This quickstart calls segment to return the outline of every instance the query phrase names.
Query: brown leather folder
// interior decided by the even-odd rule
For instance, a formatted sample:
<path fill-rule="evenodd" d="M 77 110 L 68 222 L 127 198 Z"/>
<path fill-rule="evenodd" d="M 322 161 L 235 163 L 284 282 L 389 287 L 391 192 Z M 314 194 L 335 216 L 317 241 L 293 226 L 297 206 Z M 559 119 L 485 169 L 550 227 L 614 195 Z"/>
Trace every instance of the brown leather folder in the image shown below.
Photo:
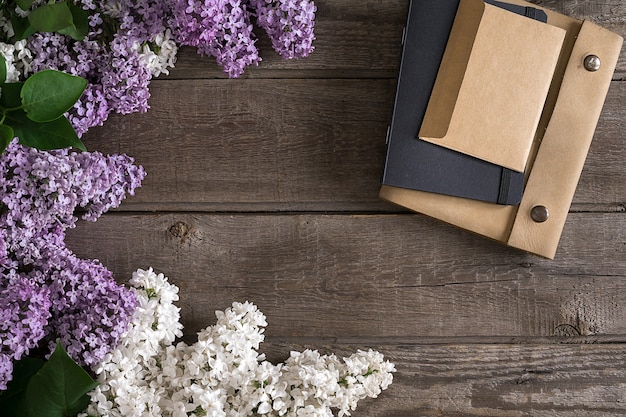
<path fill-rule="evenodd" d="M 380 198 L 498 241 L 507 245 L 551 259 L 555 256 L 562 231 L 617 62 L 623 41 L 621 37 L 588 21 L 581 21 L 543 8 L 548 17 L 547 25 L 551 26 L 549 38 L 550 50 L 559 43 L 559 33 L 565 33 L 555 66 L 550 60 L 525 64 L 530 72 L 552 73 L 547 94 L 545 98 L 530 142 L 523 138 L 518 141 L 522 146 L 508 152 L 512 158 L 510 165 L 520 169 L 519 163 L 524 162 L 526 178 L 521 204 L 512 206 L 505 206 L 482 201 L 385 185 L 380 189 Z M 528 121 L 538 117 L 534 104 L 519 114 L 521 120 Z M 482 49 L 489 50 L 493 37 L 475 38 Z M 480 143 L 470 143 L 470 149 L 460 147 L 458 140 L 453 146 L 465 152 L 481 148 Z M 473 100 L 473 106 L 479 109 L 490 104 L 488 99 Z M 465 116 L 455 105 L 452 117 L 462 120 Z M 509 3 L 525 6 L 537 6 L 521 0 L 510 0 Z M 489 152 L 494 147 L 486 144 L 481 149 L 488 151 L 482 157 L 495 157 Z M 504 88 L 513 88 L 528 92 L 523 83 Z M 502 164 L 504 157 L 496 152 L 495 159 Z M 527 18 L 524 25 L 540 24 Z M 435 142 L 437 135 L 425 135 L 423 127 L 420 136 L 432 136 Z M 490 16 L 482 13 L 481 22 Z M 498 60 L 495 50 L 491 60 Z M 445 71 L 443 60 L 440 72 Z M 502 94 L 495 90 L 492 94 Z"/>

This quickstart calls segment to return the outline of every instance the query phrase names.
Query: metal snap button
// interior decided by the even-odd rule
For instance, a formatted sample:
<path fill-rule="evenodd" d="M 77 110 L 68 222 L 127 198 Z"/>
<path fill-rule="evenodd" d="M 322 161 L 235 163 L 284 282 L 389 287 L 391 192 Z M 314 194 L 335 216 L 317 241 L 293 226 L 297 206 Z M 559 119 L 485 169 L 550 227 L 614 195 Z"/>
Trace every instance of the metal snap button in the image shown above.
<path fill-rule="evenodd" d="M 600 69 L 601 63 L 601 61 L 599 57 L 595 55 L 591 54 L 586 56 L 583 61 L 585 69 L 591 72 L 594 72 Z"/>
<path fill-rule="evenodd" d="M 542 223 L 548 220 L 549 216 L 549 212 L 547 208 L 544 206 L 539 205 L 534 207 L 533 207 L 531 211 L 531 217 L 534 221 L 538 223 Z"/>

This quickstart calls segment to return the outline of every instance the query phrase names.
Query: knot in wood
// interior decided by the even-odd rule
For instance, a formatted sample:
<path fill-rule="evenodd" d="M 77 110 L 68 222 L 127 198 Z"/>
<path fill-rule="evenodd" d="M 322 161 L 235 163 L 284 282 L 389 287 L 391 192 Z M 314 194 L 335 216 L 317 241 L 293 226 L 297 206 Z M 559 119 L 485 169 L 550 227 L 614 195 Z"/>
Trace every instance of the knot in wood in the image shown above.
<path fill-rule="evenodd" d="M 574 326 L 567 324 L 560 324 L 555 328 L 554 333 L 555 336 L 564 337 L 571 337 L 580 336 L 581 332 Z"/>
<path fill-rule="evenodd" d="M 185 241 L 190 235 L 191 231 L 191 226 L 183 221 L 179 221 L 169 227 L 168 231 L 172 236 L 181 240 L 181 241 Z"/>

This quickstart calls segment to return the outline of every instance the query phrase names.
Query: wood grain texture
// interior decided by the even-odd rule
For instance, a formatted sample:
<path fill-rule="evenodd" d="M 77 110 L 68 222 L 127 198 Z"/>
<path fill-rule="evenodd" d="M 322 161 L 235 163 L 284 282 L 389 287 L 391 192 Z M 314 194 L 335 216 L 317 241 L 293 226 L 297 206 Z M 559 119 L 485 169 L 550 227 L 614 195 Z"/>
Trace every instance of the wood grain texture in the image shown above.
<path fill-rule="evenodd" d="M 81 256 L 97 257 L 121 279 L 128 279 L 133 269 L 151 266 L 164 273 L 180 286 L 184 321 L 190 331 L 196 331 L 211 319 L 214 309 L 223 309 L 235 300 L 249 300 L 258 304 L 274 324 L 267 334 L 279 336 L 490 336 L 550 336 L 563 324 L 571 325 L 581 334 L 620 334 L 626 332 L 626 256 L 626 217 L 620 214 L 570 214 L 556 261 L 543 260 L 417 215 L 324 215 L 172 214 L 106 216 L 95 223 L 82 224 L 68 235 L 69 245 Z"/>
<path fill-rule="evenodd" d="M 313 210 L 388 211 L 396 208 L 379 200 L 378 195 L 386 151 L 385 136 L 390 121 L 396 81 L 388 80 L 281 80 L 233 80 L 159 81 L 153 83 L 151 107 L 148 113 L 112 118 L 105 127 L 93 129 L 85 139 L 87 146 L 106 153 L 127 152 L 146 168 L 148 175 L 141 190 L 122 206 L 120 210 L 251 210 L 256 211 Z M 626 122 L 622 113 L 626 100 L 626 83 L 614 82 L 610 90 L 574 200 L 574 204 L 594 205 L 603 211 L 626 202 L 626 167 L 624 163 Z"/>
<path fill-rule="evenodd" d="M 149 172 L 142 191 L 128 203 L 146 203 L 142 208 L 170 209 L 169 204 L 180 210 L 182 203 L 207 204 L 209 209 L 229 209 L 228 204 L 247 206 L 253 210 L 307 208 L 307 203 L 328 210 L 327 203 L 358 207 L 357 202 L 377 200 L 385 148 L 385 134 L 391 115 L 395 90 L 395 80 L 214 80 L 199 81 L 155 82 L 153 90 L 152 107 L 149 113 L 118 118 L 86 139 L 86 143 L 107 152 L 122 151 L 131 153 Z M 130 204 L 125 204 L 128 209 L 138 209 Z M 160 155 L 169 155 L 165 161 Z"/>

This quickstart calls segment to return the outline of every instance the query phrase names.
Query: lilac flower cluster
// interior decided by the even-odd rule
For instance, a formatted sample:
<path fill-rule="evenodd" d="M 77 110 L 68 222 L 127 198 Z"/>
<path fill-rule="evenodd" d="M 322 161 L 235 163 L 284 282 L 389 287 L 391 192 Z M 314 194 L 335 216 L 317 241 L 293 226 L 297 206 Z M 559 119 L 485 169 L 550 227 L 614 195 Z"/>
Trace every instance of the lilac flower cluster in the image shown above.
<path fill-rule="evenodd" d="M 32 69 L 35 72 L 45 69 L 55 69 L 86 78 L 89 82 L 87 89 L 69 114 L 69 118 L 80 137 L 92 126 L 102 125 L 111 112 L 125 114 L 147 111 L 150 94 L 148 87 L 153 74 L 142 58 L 141 45 L 152 41 L 166 30 L 164 23 L 169 12 L 162 1 L 153 0 L 135 1 L 101 1 L 96 3 L 86 0 L 82 4 L 84 9 L 91 11 L 90 20 L 91 30 L 84 41 L 75 41 L 64 35 L 52 33 L 37 33 L 29 38 L 29 48 L 33 56 Z M 111 26 L 117 26 L 117 30 L 112 34 L 108 33 Z M 108 11 L 109 15 L 91 9 Z"/>
<path fill-rule="evenodd" d="M 71 153 L 67 150 L 46 152 L 24 147 L 13 141 L 0 158 L 0 389 L 4 389 L 11 378 L 12 367 L 11 361 L 18 360 L 35 347 L 53 349 L 56 339 L 61 340 L 69 354 L 81 365 L 95 365 L 118 343 L 128 324 L 138 301 L 132 292 L 116 283 L 109 271 L 96 260 L 81 260 L 64 245 L 65 231 L 75 226 L 77 220 L 76 211 L 83 210 L 82 218 L 94 221 L 107 210 L 118 206 L 128 193 L 132 195 L 145 176 L 144 168 L 133 165 L 133 160 L 125 155 L 104 156 L 96 152 Z"/>
<path fill-rule="evenodd" d="M 137 42 L 141 43 L 153 40 L 154 36 L 165 31 L 170 14 L 170 7 L 167 1 L 161 0 L 119 0 L 115 1 L 107 0 L 98 0 L 98 7 L 104 10 L 106 14 L 116 19 L 120 22 L 118 35 L 122 35 L 130 42 L 128 46 L 132 47 L 133 43 Z"/>
<path fill-rule="evenodd" d="M 111 113 L 125 114 L 148 111 L 149 81 L 174 66 L 178 45 L 194 46 L 201 55 L 212 56 L 230 77 L 239 77 L 248 65 L 256 65 L 261 61 L 252 24 L 253 19 L 267 32 L 274 48 L 283 58 L 290 59 L 307 56 L 313 49 L 312 43 L 315 38 L 313 33 L 316 8 L 312 0 L 75 0 L 88 13 L 90 31 L 84 40 L 78 41 L 57 33 L 36 33 L 27 39 L 26 46 L 16 43 L 14 50 L 18 52 L 18 66 L 23 69 L 22 79 L 31 73 L 46 69 L 55 69 L 86 78 L 89 82 L 87 89 L 67 116 L 81 137 L 90 127 L 102 125 Z M 14 35 L 8 17 L 0 13 L 0 26 L 6 38 Z M 33 7 L 39 6 L 40 2 L 34 2 Z"/>
<path fill-rule="evenodd" d="M 174 39 L 181 45 L 197 47 L 198 53 L 215 57 L 218 64 L 232 77 L 239 77 L 247 66 L 259 63 L 261 59 L 255 45 L 256 39 L 252 31 L 251 14 L 246 3 L 240 0 L 171 0 L 172 13 L 169 24 L 172 29 Z"/>
<path fill-rule="evenodd" d="M 224 18 L 223 13 L 226 0 L 199 1 L 187 0 L 170 0 L 170 4 L 172 13 L 169 19 L 169 25 L 174 29 L 173 34 L 176 41 L 183 45 L 196 47 L 209 44 L 216 38 L 219 27 Z"/>
<path fill-rule="evenodd" d="M 198 46 L 199 53 L 214 56 L 218 64 L 223 67 L 230 77 L 239 77 L 247 66 L 258 63 L 260 59 L 256 46 L 249 12 L 245 3 L 239 0 L 225 1 L 222 11 L 223 19 L 216 32 L 215 38 L 212 42 Z"/>
<path fill-rule="evenodd" d="M 47 278 L 47 284 L 52 302 L 50 322 L 46 330 L 50 353 L 54 350 L 56 338 L 60 339 L 68 354 L 82 365 L 95 366 L 117 345 L 124 334 L 137 304 L 136 297 L 126 288 L 116 283 L 110 271 L 96 261 L 79 259 L 69 253 L 64 260 L 65 268 L 52 270 Z"/>
<path fill-rule="evenodd" d="M 176 41 L 182 45 L 195 46 L 200 54 L 214 56 L 230 77 L 239 77 L 247 66 L 260 63 L 261 59 L 255 46 L 256 38 L 252 30 L 251 19 L 256 16 L 257 24 L 265 30 L 271 39 L 273 47 L 283 58 L 290 59 L 308 56 L 313 51 L 315 6 L 312 0 L 172 0 L 172 16 L 170 23 Z"/>
<path fill-rule="evenodd" d="M 12 367 L 12 359 L 17 360 L 29 353 L 29 350 L 35 347 L 45 334 L 44 330 L 50 316 L 49 310 L 51 303 L 48 288 L 37 285 L 35 279 L 18 275 L 14 270 L 2 279 L 7 281 L 5 285 L 0 285 L 0 339 L 2 343 L 0 347 L 0 390 L 6 389 L 6 382 L 11 379 Z"/>
<path fill-rule="evenodd" d="M 314 23 L 316 8 L 312 0 L 250 0 L 251 7 L 256 10 L 257 24 L 267 32 L 272 42 L 273 47 L 284 59 L 290 59 L 308 56 L 314 49 L 312 43 L 314 39 Z"/>

